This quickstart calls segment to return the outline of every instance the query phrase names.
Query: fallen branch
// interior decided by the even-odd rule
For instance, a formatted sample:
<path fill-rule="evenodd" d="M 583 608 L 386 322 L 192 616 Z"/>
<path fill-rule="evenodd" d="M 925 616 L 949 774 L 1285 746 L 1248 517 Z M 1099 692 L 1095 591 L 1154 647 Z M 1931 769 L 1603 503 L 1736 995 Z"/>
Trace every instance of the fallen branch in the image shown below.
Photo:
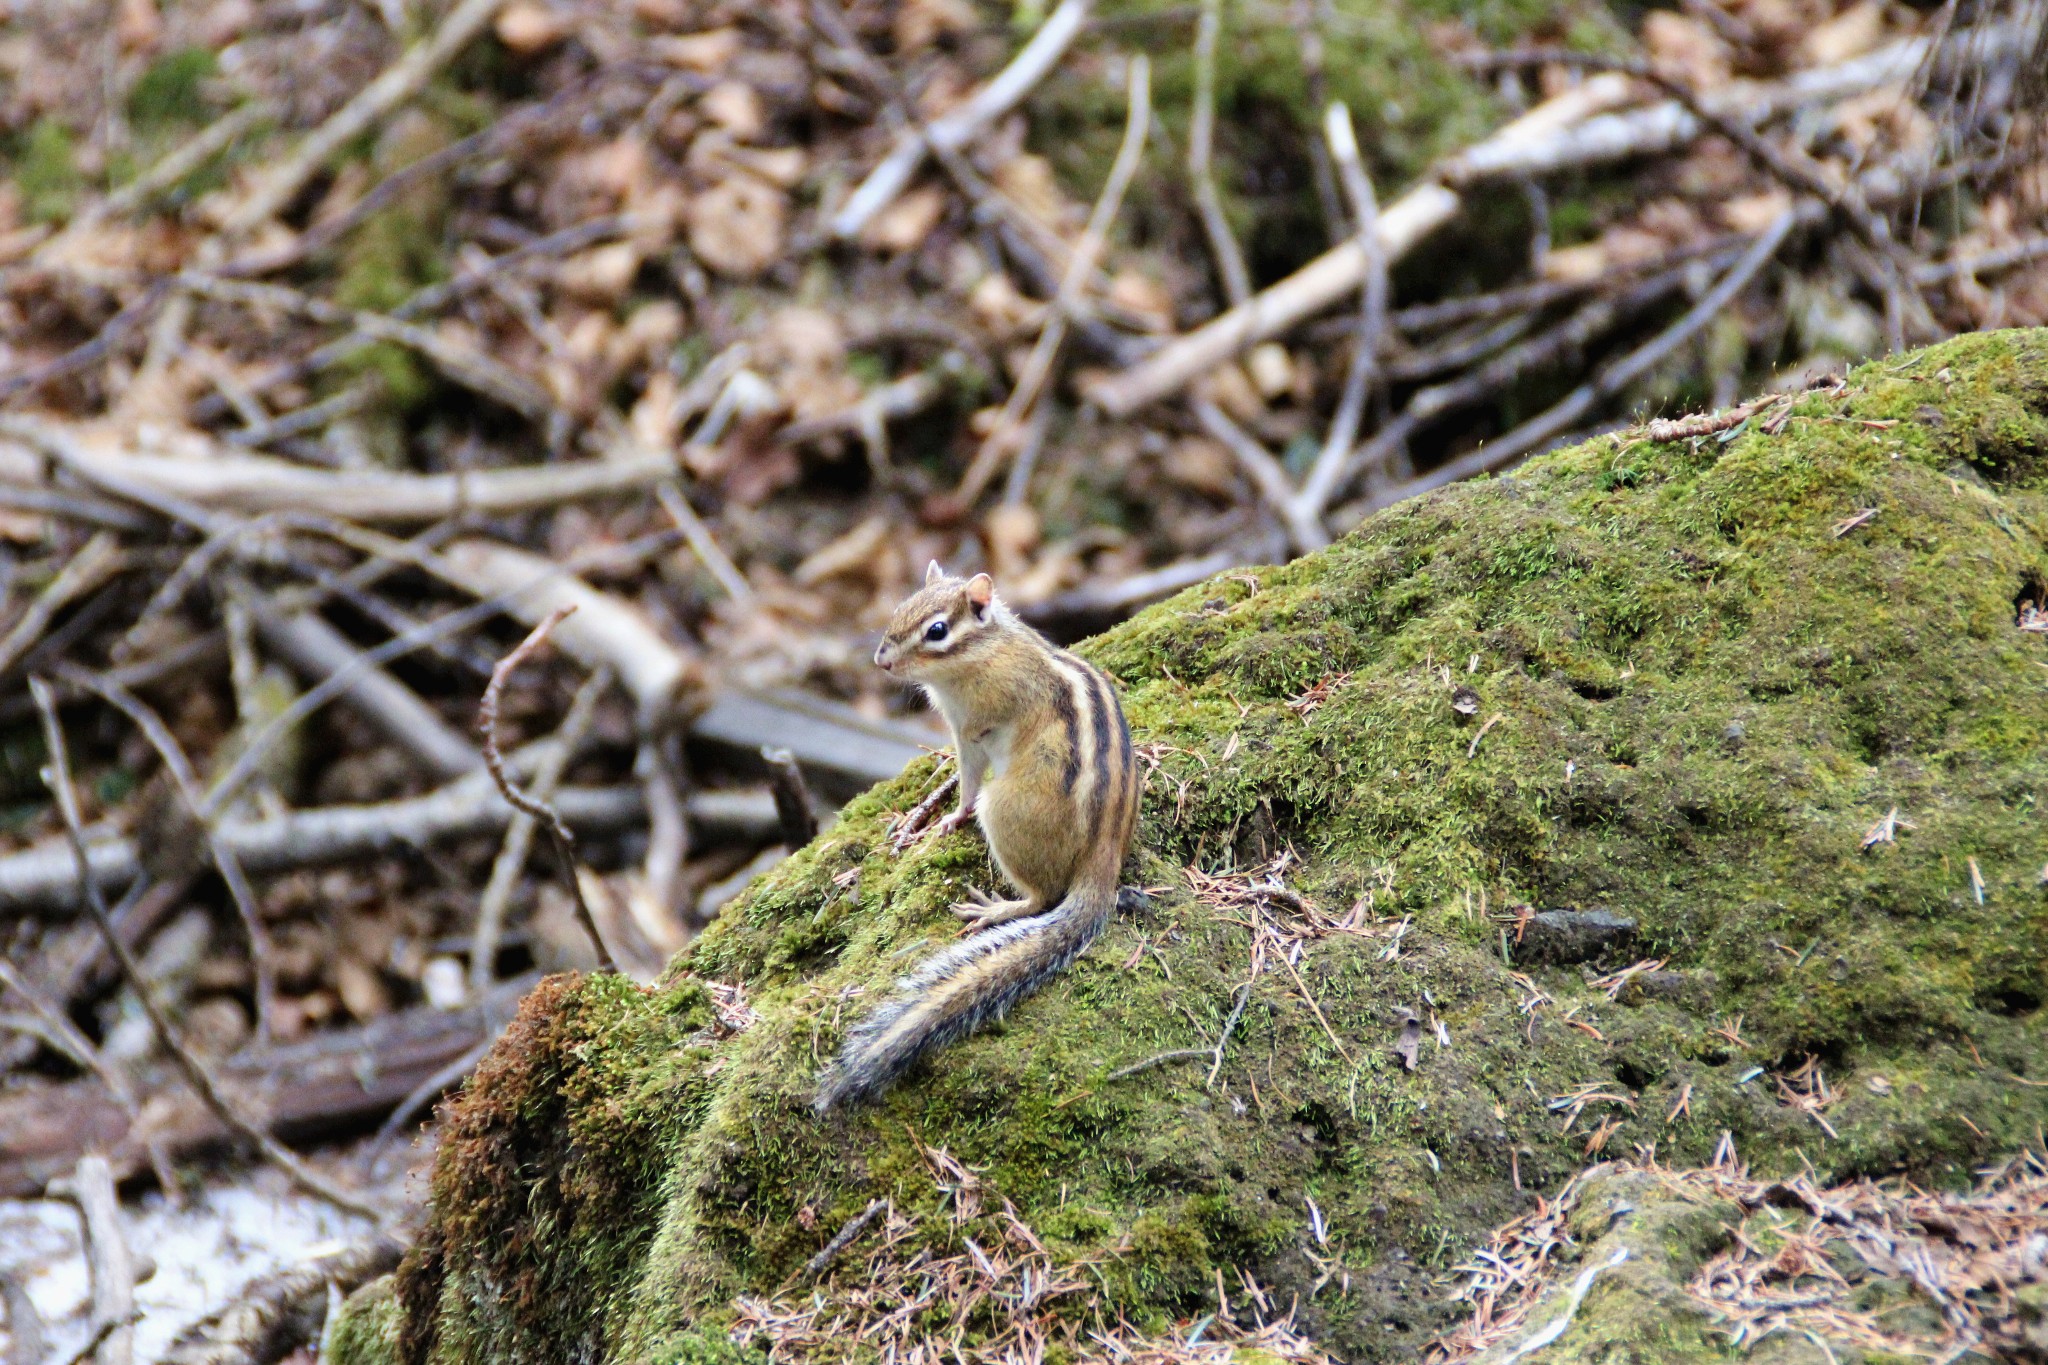
<path fill-rule="evenodd" d="M 673 457 L 653 451 L 633 458 L 434 475 L 314 470 L 275 459 L 228 451 L 198 433 L 180 433 L 174 452 L 144 454 L 121 450 L 101 438 L 39 418 L 0 413 L 0 436 L 20 445 L 0 445 L 0 483 L 41 490 L 51 483 L 43 462 L 32 450 L 59 456 L 90 482 L 124 497 L 123 488 L 146 489 L 140 499 L 146 507 L 165 497 L 198 507 L 248 513 L 301 512 L 372 523 L 424 523 L 462 516 L 500 516 L 604 496 L 644 493 L 677 473 Z"/>
<path fill-rule="evenodd" d="M 1112 416 L 1124 418 L 1147 404 L 1169 396 L 1223 362 L 1331 306 L 1358 289 L 1368 270 L 1365 254 L 1354 237 L 1198 329 L 1168 343 L 1148 357 L 1087 389 L 1087 397 Z M 1392 265 L 1454 216 L 1461 204 L 1457 194 L 1437 183 L 1426 182 L 1400 197 L 1380 215 L 1378 238 L 1387 262 Z"/>
<path fill-rule="evenodd" d="M 574 605 L 555 607 L 496 668 L 479 704 L 477 728 L 483 743 L 484 761 L 500 793 L 517 810 L 535 819 L 548 833 L 560 875 L 567 884 L 582 928 L 589 936 L 597 954 L 599 969 L 614 975 L 620 970 L 589 906 L 578 871 L 573 834 L 554 805 L 523 792 L 507 771 L 497 735 L 498 707 L 503 688 L 516 668 L 545 642 L 557 624 L 577 609 Z"/>
<path fill-rule="evenodd" d="M 247 1048 L 218 1063 L 219 1083 L 264 1118 L 272 1132 L 297 1143 L 370 1129 L 423 1081 L 496 1035 L 520 999 L 539 977 L 531 974 L 496 986 L 487 996 L 459 1010 L 413 1009 L 387 1015 L 367 1025 L 324 1031 L 292 1044 L 265 1049 Z M 147 1167 L 140 1136 L 122 1110 L 95 1080 L 33 1085 L 0 1094 L 0 1198 L 37 1198 L 50 1180 L 69 1172 L 79 1156 L 94 1149 L 108 1155 L 117 1180 L 125 1180 Z M 212 1109 L 160 1071 L 153 1078 L 151 1131 L 173 1157 L 186 1160 L 219 1154 L 235 1136 Z"/>
<path fill-rule="evenodd" d="M 85 670 L 66 665 L 62 672 L 66 680 L 95 694 L 125 714 L 158 753 L 176 788 L 186 815 L 196 827 L 231 897 L 248 939 L 253 975 L 257 1039 L 267 1044 L 275 1005 L 275 970 L 269 935 L 254 891 L 240 863 L 214 827 L 214 816 L 204 811 L 200 780 L 175 737 L 157 714 L 126 688 Z"/>
<path fill-rule="evenodd" d="M 463 590 L 485 599 L 504 598 L 508 614 L 532 625 L 553 616 L 561 621 L 558 646 L 588 668 L 610 667 L 637 705 L 642 733 L 654 733 L 685 720 L 700 705 L 704 679 L 701 664 L 665 639 L 639 607 L 592 587 L 551 559 L 495 541 L 471 538 L 451 544 L 426 566 Z"/>
<path fill-rule="evenodd" d="M 1329 250 L 1296 272 L 1090 389 L 1088 397 L 1112 416 L 1123 417 L 1174 392 L 1221 363 L 1340 301 L 1363 284 L 1373 266 L 1355 236 Z M 1391 266 L 1457 213 L 1463 201 L 1439 179 L 1428 179 L 1406 192 L 1380 214 L 1377 234 L 1386 266 Z M 1618 77 L 1606 82 L 1595 79 L 1542 103 L 1500 130 L 1480 146 L 1520 147 L 1626 98 L 1626 82 Z"/>
<path fill-rule="evenodd" d="M 58 1003 L 47 998 L 7 960 L 0 957 L 0 984 L 20 995 L 44 1024 L 46 1040 L 54 1051 L 63 1053 L 78 1067 L 95 1075 L 132 1123 L 140 1123 L 141 1112 L 131 1079 L 119 1068 L 108 1062 Z M 177 1188 L 159 1147 L 149 1152 L 160 1184 L 167 1195 Z"/>
<path fill-rule="evenodd" d="M 830 221 L 829 232 L 844 241 L 859 237 L 870 221 L 906 189 L 928 151 L 937 148 L 957 152 L 1019 103 L 1053 68 L 1085 24 L 1092 0 L 1064 0 L 1005 69 L 961 106 L 927 125 L 922 133 L 907 130 L 884 160 L 864 179 Z"/>
<path fill-rule="evenodd" d="M 187 1048 L 175 1032 L 154 991 L 113 924 L 89 860 L 63 732 L 49 685 L 40 678 L 30 679 L 30 690 L 38 708 L 50 763 L 45 775 L 65 827 L 82 896 L 129 988 L 135 993 L 161 1046 L 169 1054 L 190 1088 L 228 1129 L 251 1142 L 264 1157 L 280 1168 L 300 1189 L 343 1210 L 381 1223 L 385 1214 L 378 1206 L 340 1188 L 310 1169 L 263 1128 L 241 1115 L 226 1099 L 209 1069 Z"/>
<path fill-rule="evenodd" d="M 89 1268 L 91 1327 L 97 1344 L 91 1353 L 96 1365 L 129 1365 L 133 1358 L 133 1322 L 136 1312 L 134 1295 L 136 1280 L 134 1257 L 122 1229 L 119 1202 L 109 1161 L 99 1153 L 80 1156 L 70 1180 L 53 1183 L 52 1193 L 71 1199 L 80 1210 L 84 1248 Z"/>

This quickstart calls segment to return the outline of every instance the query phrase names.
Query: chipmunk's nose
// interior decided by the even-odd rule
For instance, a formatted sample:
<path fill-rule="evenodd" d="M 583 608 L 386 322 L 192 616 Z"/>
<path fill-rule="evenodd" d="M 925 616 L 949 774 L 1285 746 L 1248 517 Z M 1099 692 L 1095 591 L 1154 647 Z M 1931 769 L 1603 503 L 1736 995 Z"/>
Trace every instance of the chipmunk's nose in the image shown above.
<path fill-rule="evenodd" d="M 874 662 L 885 671 L 893 671 L 893 652 L 885 641 L 877 649 L 874 656 Z"/>

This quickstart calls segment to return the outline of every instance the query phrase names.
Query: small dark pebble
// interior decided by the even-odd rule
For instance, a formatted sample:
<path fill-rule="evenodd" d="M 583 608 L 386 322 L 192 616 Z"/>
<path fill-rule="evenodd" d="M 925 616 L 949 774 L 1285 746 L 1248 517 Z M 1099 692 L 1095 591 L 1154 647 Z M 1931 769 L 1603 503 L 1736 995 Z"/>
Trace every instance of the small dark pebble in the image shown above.
<path fill-rule="evenodd" d="M 1545 910 L 1536 914 L 1523 929 L 1521 941 L 1513 953 L 1518 963 L 1557 965 L 1570 965 L 1598 960 L 1620 951 L 1633 941 L 1638 927 L 1633 919 L 1605 910 Z"/>

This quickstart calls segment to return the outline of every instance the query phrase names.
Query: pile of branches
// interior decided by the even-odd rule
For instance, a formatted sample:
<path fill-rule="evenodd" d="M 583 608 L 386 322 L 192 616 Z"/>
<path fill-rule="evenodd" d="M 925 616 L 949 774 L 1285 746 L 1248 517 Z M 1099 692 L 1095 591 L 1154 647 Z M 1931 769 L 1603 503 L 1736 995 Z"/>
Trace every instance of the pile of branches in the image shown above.
<path fill-rule="evenodd" d="M 991 568 L 1027 617 L 1072 636 L 1207 575 L 1316 548 L 1374 509 L 1616 422 L 1641 405 L 1730 401 L 1775 371 L 1795 388 L 1857 356 L 1957 329 L 2048 321 L 2047 5 L 1983 0 L 1915 12 L 1869 0 L 1702 0 L 1650 15 L 1628 53 L 1488 45 L 1454 24 L 1429 37 L 1501 123 L 1393 192 L 1379 112 L 1317 107 L 1274 149 L 1237 127 L 1217 57 L 1241 24 L 1292 35 L 1312 93 L 1341 11 L 1198 8 L 1119 16 L 1063 0 L 1019 43 L 963 1 L 460 0 L 450 5 L 127 0 L 15 10 L 0 98 L 10 177 L 0 188 L 0 947 L 4 961 L 0 1194 L 36 1193 L 98 1145 L 122 1179 L 235 1140 L 292 1163 L 280 1141 L 411 1118 L 471 1066 L 532 970 L 609 962 L 649 978 L 747 879 L 937 737 L 866 663 L 870 633 L 930 560 Z M 1256 156 L 1317 191 L 1322 233 L 1256 277 L 1239 242 Z M 1115 150 L 1082 185 L 1055 173 L 1052 145 L 1073 131 Z M 553 635 L 497 681 L 492 756 L 476 715 L 499 664 L 530 627 L 554 618 Z M 1146 48 L 1184 53 L 1192 96 L 1158 96 Z"/>

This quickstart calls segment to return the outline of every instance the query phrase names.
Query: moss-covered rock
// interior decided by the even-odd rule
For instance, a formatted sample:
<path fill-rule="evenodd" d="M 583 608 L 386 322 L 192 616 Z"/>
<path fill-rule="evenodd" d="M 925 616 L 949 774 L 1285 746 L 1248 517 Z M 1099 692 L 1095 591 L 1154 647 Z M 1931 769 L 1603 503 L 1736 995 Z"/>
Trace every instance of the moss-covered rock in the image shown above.
<path fill-rule="evenodd" d="M 891 1265 L 1021 1244 L 1006 1208 L 1080 1287 L 1033 1306 L 1051 1322 L 1160 1330 L 1244 1301 L 1240 1270 L 1340 1358 L 1405 1359 L 1450 1321 L 1442 1274 L 1481 1238 L 1602 1150 L 1702 1163 L 1726 1134 L 1753 1167 L 1956 1182 L 2048 1121 L 2042 1003 L 2047 991 L 2048 638 L 2017 629 L 2019 603 L 2048 599 L 2048 332 L 1975 335 L 1883 363 L 1723 435 L 1663 446 L 1624 432 L 1396 507 L 1314 558 L 1220 578 L 1158 606 L 1084 650 L 1121 682 L 1152 774 L 1132 877 L 1154 893 L 1004 1026 L 937 1055 L 875 1106 L 819 1120 L 807 1102 L 845 1027 L 897 973 L 953 933 L 947 905 L 992 876 L 979 837 L 964 832 L 892 855 L 886 830 L 937 781 L 930 762 L 852 803 L 836 826 L 725 912 L 658 989 L 567 977 L 545 983 L 447 1117 L 428 1230 L 398 1276 L 404 1361 L 736 1358 L 723 1329 L 774 1304 L 833 1305 L 874 1287 L 879 1221 L 815 1284 L 804 1264 L 874 1199 L 887 1198 Z M 972 1349 L 1012 1326 L 1003 1292 L 926 1302 L 916 1329 Z M 1594 909 L 1633 921 L 1633 942 L 1592 934 L 1608 961 L 1537 965 L 1534 941 Z M 1246 981 L 1250 992 L 1212 1085 L 1207 1055 L 1131 1064 L 1213 1044 Z M 827 1353 L 862 1354 L 849 1329 Z"/>

